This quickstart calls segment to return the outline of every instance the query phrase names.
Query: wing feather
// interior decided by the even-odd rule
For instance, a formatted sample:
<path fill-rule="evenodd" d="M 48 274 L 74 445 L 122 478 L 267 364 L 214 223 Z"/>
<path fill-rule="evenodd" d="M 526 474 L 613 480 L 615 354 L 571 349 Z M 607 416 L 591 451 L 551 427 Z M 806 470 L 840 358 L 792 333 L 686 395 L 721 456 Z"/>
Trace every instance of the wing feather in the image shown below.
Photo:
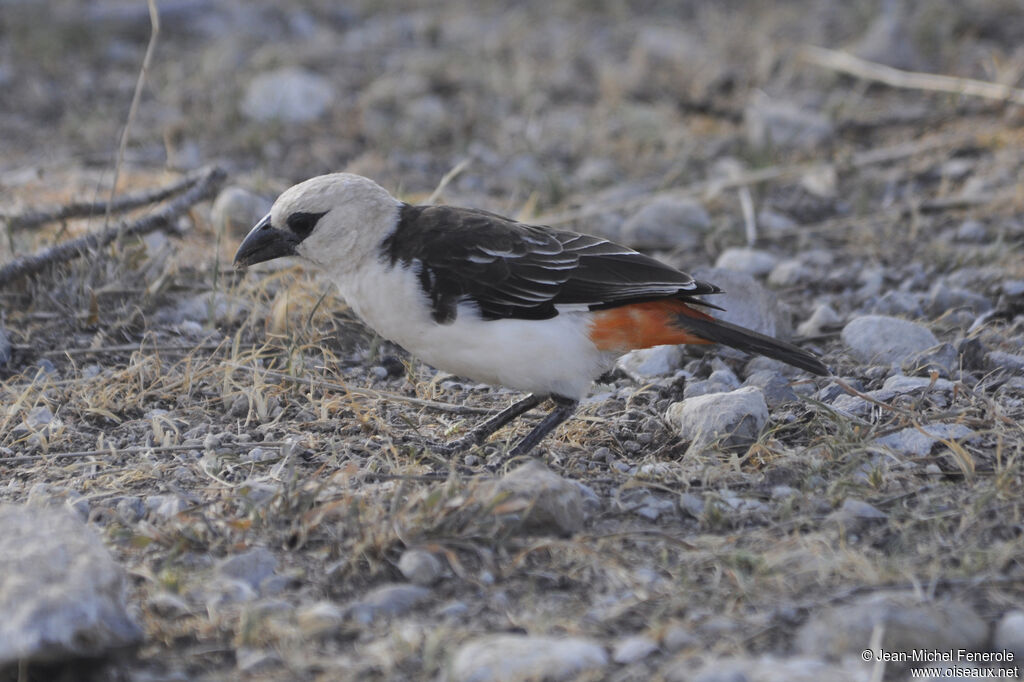
<path fill-rule="evenodd" d="M 381 244 L 381 256 L 387 263 L 415 267 L 422 287 L 431 304 L 434 319 L 441 323 L 454 321 L 459 303 L 473 303 L 485 319 L 517 318 L 526 319 L 548 319 L 563 310 L 599 309 L 669 297 L 691 300 L 694 296 L 719 292 L 718 288 L 626 247 L 598 237 L 519 222 L 485 211 L 442 206 L 404 206 L 396 230 Z"/>

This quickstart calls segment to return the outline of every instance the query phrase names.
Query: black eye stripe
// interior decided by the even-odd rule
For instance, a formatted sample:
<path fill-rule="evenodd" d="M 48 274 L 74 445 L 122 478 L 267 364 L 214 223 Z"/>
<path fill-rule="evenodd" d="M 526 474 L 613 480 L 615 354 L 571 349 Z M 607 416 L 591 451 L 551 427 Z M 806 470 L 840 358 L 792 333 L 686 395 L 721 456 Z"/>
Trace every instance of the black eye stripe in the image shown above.
<path fill-rule="evenodd" d="M 292 213 L 286 220 L 286 224 L 291 231 L 301 239 L 306 238 L 312 231 L 315 227 L 317 223 L 327 212 L 319 212 L 321 213 L 299 212 Z"/>

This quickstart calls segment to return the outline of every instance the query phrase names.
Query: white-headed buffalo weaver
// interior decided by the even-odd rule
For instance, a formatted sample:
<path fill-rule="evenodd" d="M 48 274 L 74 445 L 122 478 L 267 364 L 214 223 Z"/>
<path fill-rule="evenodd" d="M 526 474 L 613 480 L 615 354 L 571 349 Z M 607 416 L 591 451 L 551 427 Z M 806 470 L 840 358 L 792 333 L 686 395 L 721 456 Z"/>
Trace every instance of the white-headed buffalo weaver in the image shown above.
<path fill-rule="evenodd" d="M 513 456 L 527 453 L 573 412 L 593 381 L 628 351 L 665 344 L 720 344 L 773 358 L 818 375 L 829 375 L 829 370 L 815 355 L 790 344 L 714 318 L 706 311 L 715 307 L 697 298 L 721 290 L 629 248 L 593 236 L 523 223 L 481 210 L 443 206 L 413 206 L 398 200 L 373 181 L 353 174 L 337 173 L 313 178 L 287 189 L 241 243 L 234 260 L 239 267 L 287 256 L 298 256 L 322 268 L 354 311 L 374 330 L 434 367 L 480 382 L 510 387 L 530 394 L 441 449 L 452 454 L 484 442 L 492 433 L 548 398 L 556 407 L 508 454 Z"/>

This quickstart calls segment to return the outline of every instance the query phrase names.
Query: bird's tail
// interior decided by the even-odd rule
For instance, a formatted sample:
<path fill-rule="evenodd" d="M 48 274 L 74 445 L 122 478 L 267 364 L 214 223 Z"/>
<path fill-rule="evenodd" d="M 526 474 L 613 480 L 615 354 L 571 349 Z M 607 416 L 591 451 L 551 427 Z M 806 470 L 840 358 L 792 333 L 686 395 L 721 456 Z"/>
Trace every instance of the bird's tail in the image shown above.
<path fill-rule="evenodd" d="M 734 324 L 713 318 L 691 308 L 685 313 L 675 315 L 675 324 L 686 331 L 707 341 L 724 345 L 746 352 L 758 354 L 784 362 L 817 375 L 828 376 L 831 372 L 825 364 L 815 355 L 794 345 Z"/>

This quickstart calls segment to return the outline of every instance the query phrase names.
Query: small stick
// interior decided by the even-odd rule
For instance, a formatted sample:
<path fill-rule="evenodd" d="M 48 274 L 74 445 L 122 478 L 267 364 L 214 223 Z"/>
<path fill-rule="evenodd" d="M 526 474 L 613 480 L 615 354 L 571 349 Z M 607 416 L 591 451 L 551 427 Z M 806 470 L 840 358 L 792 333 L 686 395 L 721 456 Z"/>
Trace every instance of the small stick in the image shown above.
<path fill-rule="evenodd" d="M 811 64 L 867 80 L 881 83 L 895 88 L 939 92 L 977 97 L 1024 105 L 1024 90 L 1001 84 L 966 78 L 919 72 L 911 72 L 864 60 L 844 52 L 808 45 L 802 48 L 799 54 L 800 59 Z"/>
<path fill-rule="evenodd" d="M 147 0 L 150 18 L 151 32 L 144 56 L 140 71 L 138 75 L 124 128 L 121 135 L 110 193 L 107 212 L 105 216 L 104 227 L 108 227 L 111 214 L 108 206 L 113 203 L 122 167 L 130 130 L 136 115 L 143 88 L 155 48 L 160 29 L 159 18 L 159 13 L 154 0 Z M 117 237 L 119 248 L 124 235 L 124 226 L 121 224 Z"/>
<path fill-rule="evenodd" d="M 70 240 L 28 256 L 16 259 L 0 268 L 0 288 L 24 277 L 35 274 L 47 267 L 55 264 L 69 261 L 82 255 L 88 251 L 108 245 L 120 236 L 139 236 L 170 227 L 174 219 L 198 202 L 210 198 L 224 181 L 227 173 L 219 167 L 213 166 L 194 178 L 190 188 L 171 202 L 130 224 L 121 223 L 118 227 L 109 228 Z"/>

